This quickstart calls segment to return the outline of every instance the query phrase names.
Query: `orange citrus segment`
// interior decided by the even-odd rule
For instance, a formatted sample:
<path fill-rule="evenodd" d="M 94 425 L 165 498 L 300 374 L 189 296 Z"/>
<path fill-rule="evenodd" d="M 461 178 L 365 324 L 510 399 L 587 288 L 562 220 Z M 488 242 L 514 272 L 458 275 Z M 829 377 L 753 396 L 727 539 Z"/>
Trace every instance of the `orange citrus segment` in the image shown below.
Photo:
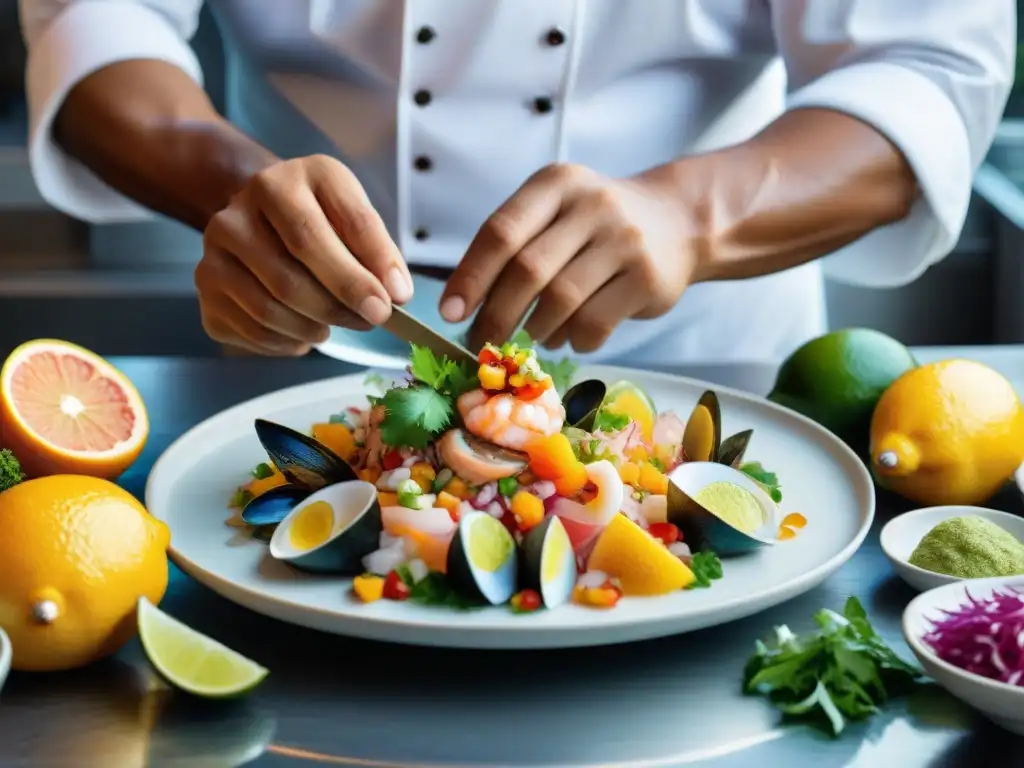
<path fill-rule="evenodd" d="M 616 514 L 598 538 L 587 564 L 588 570 L 602 572 L 619 580 L 623 595 L 643 596 L 662 595 L 682 589 L 695 580 L 694 574 L 681 560 L 670 552 L 664 545 L 622 514 Z"/>
<path fill-rule="evenodd" d="M 82 474 L 113 478 L 122 473 L 140 453 L 148 436 L 149 426 L 146 410 L 138 393 L 126 377 L 98 355 L 76 345 L 57 340 L 36 340 L 19 346 L 7 359 L 0 374 L 0 444 L 12 449 L 30 476 L 63 473 Z"/>
<path fill-rule="evenodd" d="M 796 537 L 797 533 L 796 529 L 788 526 L 780 526 L 778 534 L 778 540 L 783 541 L 790 540 Z"/>

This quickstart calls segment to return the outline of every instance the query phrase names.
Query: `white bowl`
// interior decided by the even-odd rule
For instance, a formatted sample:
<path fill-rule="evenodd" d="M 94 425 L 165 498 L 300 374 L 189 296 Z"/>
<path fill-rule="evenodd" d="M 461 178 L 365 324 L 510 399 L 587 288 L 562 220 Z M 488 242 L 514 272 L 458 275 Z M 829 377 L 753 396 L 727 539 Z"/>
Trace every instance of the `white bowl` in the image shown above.
<path fill-rule="evenodd" d="M 1013 686 L 964 671 L 940 659 L 921 639 L 932 627 L 930 619 L 939 618 L 942 610 L 954 610 L 967 602 L 967 589 L 977 599 L 989 598 L 994 591 L 1008 587 L 1024 592 L 1024 575 L 986 579 L 978 579 L 948 584 L 919 595 L 912 600 L 903 613 L 902 628 L 905 640 L 928 675 L 950 693 L 976 709 L 994 723 L 1013 733 L 1024 735 L 1024 687 Z"/>
<path fill-rule="evenodd" d="M 939 523 L 950 518 L 966 516 L 978 516 L 989 520 L 1024 542 L 1024 518 L 992 509 L 968 506 L 937 506 L 910 511 L 893 518 L 883 528 L 880 534 L 881 548 L 903 580 L 920 592 L 963 580 L 951 576 L 932 572 L 910 564 L 908 560 L 923 537 Z M 967 583 L 975 583 L 981 579 L 966 579 Z"/>
<path fill-rule="evenodd" d="M 10 668 L 13 652 L 11 644 L 9 639 L 5 632 L 0 627 L 0 689 L 2 689 Z"/>

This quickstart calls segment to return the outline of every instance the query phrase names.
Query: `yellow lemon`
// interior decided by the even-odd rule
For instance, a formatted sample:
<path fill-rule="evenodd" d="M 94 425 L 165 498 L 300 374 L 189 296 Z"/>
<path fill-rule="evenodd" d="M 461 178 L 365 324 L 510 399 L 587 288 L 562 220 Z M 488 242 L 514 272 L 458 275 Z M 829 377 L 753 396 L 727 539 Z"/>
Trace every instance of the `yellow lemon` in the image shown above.
<path fill-rule="evenodd" d="M 612 520 L 598 538 L 587 564 L 589 570 L 602 572 L 619 580 L 623 594 L 629 596 L 642 596 L 661 595 L 680 590 L 694 581 L 695 577 L 691 570 L 660 542 L 622 514 L 616 514 Z"/>
<path fill-rule="evenodd" d="M 871 467 L 880 484 L 908 499 L 928 505 L 962 504 L 973 505 L 987 501 L 1012 475 L 1024 460 L 1024 407 L 1011 384 L 999 373 L 978 362 L 955 359 L 920 366 L 902 375 L 882 395 L 873 413 L 870 437 Z"/>
<path fill-rule="evenodd" d="M 167 549 L 171 535 L 165 524 L 151 517 L 131 494 L 105 479 L 74 475 L 58 475 L 26 481 L 0 494 L 0 619 L 0 623 L 13 641 L 13 669 L 47 671 L 76 668 L 114 653 L 135 634 L 137 600 L 144 596 L 155 604 L 163 597 L 168 581 Z"/>

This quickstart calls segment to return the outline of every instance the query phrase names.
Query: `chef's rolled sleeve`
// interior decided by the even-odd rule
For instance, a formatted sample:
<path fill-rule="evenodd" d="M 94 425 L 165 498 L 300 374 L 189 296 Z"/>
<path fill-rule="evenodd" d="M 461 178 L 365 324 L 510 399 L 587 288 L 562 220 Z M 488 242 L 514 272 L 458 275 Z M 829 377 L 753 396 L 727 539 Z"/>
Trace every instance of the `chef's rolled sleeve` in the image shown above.
<path fill-rule="evenodd" d="M 832 279 L 872 287 L 892 287 L 910 282 L 954 249 L 962 230 L 971 196 L 973 176 L 992 143 L 1013 82 L 1016 40 L 1016 8 L 1013 0 L 930 0 L 926 3 L 905 3 L 876 0 L 850 0 L 825 4 L 791 0 L 773 0 L 774 26 L 789 76 L 788 108 L 827 108 L 849 114 L 876 128 L 903 153 L 915 174 L 920 193 L 907 218 L 874 231 L 823 260 L 824 273 Z"/>
<path fill-rule="evenodd" d="M 142 59 L 161 60 L 180 68 L 201 85 L 203 71 L 188 41 L 197 26 L 201 0 L 180 0 L 173 2 L 123 0 L 21 0 L 22 31 L 29 51 L 26 75 L 26 90 L 29 112 L 29 156 L 32 173 L 41 196 L 52 206 L 76 218 L 96 223 L 135 221 L 150 218 L 152 214 L 102 181 L 86 167 L 65 153 L 53 139 L 53 120 L 70 90 L 87 76 L 116 62 Z"/>

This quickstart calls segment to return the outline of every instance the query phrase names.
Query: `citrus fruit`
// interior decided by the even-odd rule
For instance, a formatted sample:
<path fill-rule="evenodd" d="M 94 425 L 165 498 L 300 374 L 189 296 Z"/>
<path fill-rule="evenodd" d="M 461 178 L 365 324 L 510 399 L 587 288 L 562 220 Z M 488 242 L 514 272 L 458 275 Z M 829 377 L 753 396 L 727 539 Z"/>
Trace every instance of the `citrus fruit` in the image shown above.
<path fill-rule="evenodd" d="M 171 537 L 165 524 L 153 518 L 131 494 L 107 480 L 85 476 L 57 475 L 22 482 L 0 494 L 0 621 L 13 643 L 13 669 L 46 671 L 76 668 L 115 652 L 134 634 L 136 602 L 141 595 L 159 602 L 169 582 L 166 552 Z"/>
<path fill-rule="evenodd" d="M 616 514 L 598 538 L 587 563 L 588 570 L 599 571 L 618 579 L 624 595 L 645 596 L 666 594 L 683 588 L 695 580 L 694 574 L 682 561 L 670 552 L 664 545 L 622 514 Z"/>
<path fill-rule="evenodd" d="M 910 500 L 930 505 L 962 504 L 975 505 L 986 501 L 1009 479 L 1024 460 L 1024 408 L 1012 385 L 999 373 L 983 364 L 966 360 L 949 360 L 927 364 L 906 373 L 889 387 L 878 403 L 871 422 L 870 451 L 873 472 L 879 484 Z"/>
<path fill-rule="evenodd" d="M 174 686 L 191 694 L 207 698 L 224 698 L 240 695 L 253 689 L 267 676 L 268 670 L 229 648 L 187 626 L 159 609 L 142 596 L 138 602 L 138 629 L 141 642 L 147 656 L 158 672 Z"/>
<path fill-rule="evenodd" d="M 647 393 L 634 383 L 627 381 L 621 381 L 614 384 L 608 389 L 600 409 L 612 413 L 626 416 L 638 425 L 645 441 L 651 443 L 653 428 L 657 413 L 653 401 Z"/>
<path fill-rule="evenodd" d="M 888 386 L 900 376 L 917 365 L 909 349 L 896 340 L 878 331 L 862 328 L 850 328 L 829 333 L 805 343 L 783 362 L 768 399 L 798 412 L 818 422 L 863 454 L 866 450 L 871 416 L 876 404 Z"/>
<path fill-rule="evenodd" d="M 143 402 L 136 389 L 124 375 L 99 356 L 81 347 L 64 341 L 44 339 L 27 342 L 15 349 L 0 369 L 0 446 L 12 449 L 30 478 L 51 474 L 80 474 L 112 479 L 120 475 L 140 454 L 148 437 L 149 423 Z"/>

